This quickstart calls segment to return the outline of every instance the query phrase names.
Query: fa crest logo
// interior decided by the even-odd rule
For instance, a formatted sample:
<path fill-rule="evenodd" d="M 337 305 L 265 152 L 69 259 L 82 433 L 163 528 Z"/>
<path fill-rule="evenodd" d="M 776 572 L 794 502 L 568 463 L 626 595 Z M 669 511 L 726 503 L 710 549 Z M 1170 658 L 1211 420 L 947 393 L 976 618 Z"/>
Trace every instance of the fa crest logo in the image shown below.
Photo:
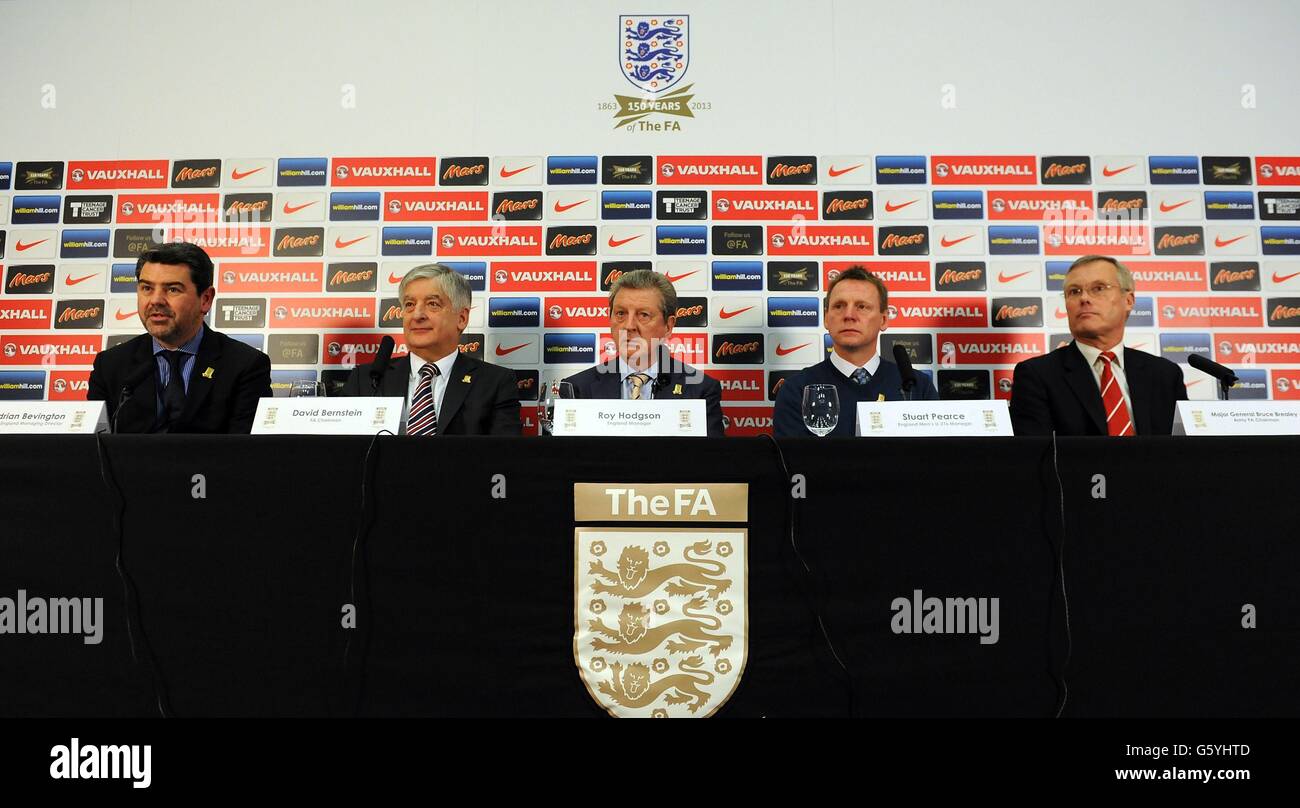
<path fill-rule="evenodd" d="M 656 94 L 667 90 L 682 79 L 689 65 L 689 17 L 664 15 L 636 16 L 620 16 L 620 62 L 624 76 L 638 89 L 647 93 Z"/>
<path fill-rule="evenodd" d="M 637 96 L 615 95 L 615 127 L 625 127 L 627 131 L 681 131 L 681 124 L 673 118 L 694 118 L 694 109 L 708 109 L 711 104 L 693 101 L 692 85 L 682 85 L 690 60 L 689 16 L 685 15 L 623 15 L 619 17 L 618 40 L 618 58 L 621 73 L 637 89 Z M 667 120 L 657 121 L 648 119 L 654 115 L 666 116 Z"/>
<path fill-rule="evenodd" d="M 736 689 L 747 659 L 747 532 L 741 529 L 619 529 L 579 528 L 575 535 L 575 661 L 588 692 L 609 713 L 618 717 L 706 717 L 717 711 Z"/>

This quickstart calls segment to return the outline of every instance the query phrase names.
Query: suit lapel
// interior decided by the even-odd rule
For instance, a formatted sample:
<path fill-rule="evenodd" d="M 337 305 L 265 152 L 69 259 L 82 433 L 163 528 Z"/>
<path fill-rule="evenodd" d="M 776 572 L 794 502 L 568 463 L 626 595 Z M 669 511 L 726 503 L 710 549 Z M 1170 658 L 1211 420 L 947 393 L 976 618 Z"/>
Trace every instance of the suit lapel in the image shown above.
<path fill-rule="evenodd" d="M 597 377 L 593 386 L 595 393 L 592 397 L 598 399 L 622 399 L 622 384 L 619 372 L 618 360 L 614 359 L 607 363 L 607 372 L 598 372 Z"/>
<path fill-rule="evenodd" d="M 477 360 L 459 352 L 449 375 L 441 406 L 438 412 L 438 435 L 444 434 L 444 430 L 451 422 L 465 401 L 472 386 Z"/>
<path fill-rule="evenodd" d="M 405 399 L 408 394 L 411 362 L 408 356 L 392 361 L 381 380 L 379 395 L 389 397 L 400 397 Z M 368 378 L 364 380 L 368 386 L 369 382 Z"/>
<path fill-rule="evenodd" d="M 1099 389 L 1091 371 L 1075 342 L 1071 344 L 1061 352 L 1067 383 L 1093 422 L 1101 435 L 1107 434 L 1105 414 Z"/>
<path fill-rule="evenodd" d="M 134 369 L 146 363 L 151 363 L 151 373 L 136 387 L 127 403 L 127 408 L 139 408 L 138 428 L 130 431 L 153 431 L 158 425 L 158 376 L 157 361 L 153 352 L 153 341 L 148 333 L 141 337 L 133 357 L 130 368 Z M 125 426 L 130 430 L 131 416 L 127 414 L 125 420 L 119 419 L 119 427 Z M 110 391 L 115 401 L 122 394 L 119 389 Z"/>
<path fill-rule="evenodd" d="M 1146 358 L 1140 351 L 1124 348 L 1124 363 L 1125 377 L 1128 387 L 1135 433 L 1141 435 L 1150 434 L 1151 425 L 1150 416 L 1152 392 L 1151 385 L 1151 375 L 1144 372 Z"/>
<path fill-rule="evenodd" d="M 215 332 L 205 326 L 205 332 L 192 368 L 186 396 L 186 403 L 180 419 L 182 423 L 190 421 L 210 392 L 213 385 L 214 377 L 218 371 L 221 348 L 220 342 Z"/>

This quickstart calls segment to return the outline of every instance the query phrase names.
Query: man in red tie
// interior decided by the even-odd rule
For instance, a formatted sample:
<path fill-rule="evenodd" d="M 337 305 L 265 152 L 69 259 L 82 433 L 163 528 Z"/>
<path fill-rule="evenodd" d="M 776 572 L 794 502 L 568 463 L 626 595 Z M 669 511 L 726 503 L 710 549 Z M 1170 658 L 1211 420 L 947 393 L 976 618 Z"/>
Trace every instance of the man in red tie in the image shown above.
<path fill-rule="evenodd" d="M 1118 437 L 1171 434 L 1177 401 L 1188 398 L 1181 369 L 1174 362 L 1123 346 L 1125 324 L 1136 300 L 1131 272 L 1115 258 L 1089 254 L 1076 260 L 1066 273 L 1064 289 L 1069 326 L 1074 341 L 1050 353 L 1019 363 L 1015 369 L 1009 410 L 1016 435 L 1106 435 Z"/>

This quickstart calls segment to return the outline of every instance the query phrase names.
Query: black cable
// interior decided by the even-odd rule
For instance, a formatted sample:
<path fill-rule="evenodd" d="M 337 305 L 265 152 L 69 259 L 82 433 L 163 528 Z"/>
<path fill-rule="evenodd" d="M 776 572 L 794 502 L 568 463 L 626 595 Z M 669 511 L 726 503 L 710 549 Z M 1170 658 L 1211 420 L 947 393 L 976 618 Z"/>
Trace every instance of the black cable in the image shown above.
<path fill-rule="evenodd" d="M 823 616 L 821 591 L 810 568 L 797 544 L 795 522 L 795 504 L 792 497 L 786 494 L 788 534 L 791 548 L 797 560 L 803 568 L 807 582 L 807 592 L 812 610 L 825 643 L 833 659 L 846 676 L 847 684 L 848 712 L 849 717 L 854 716 L 854 702 L 853 675 L 839 654 L 831 637 Z M 792 479 L 782 449 L 772 434 L 763 432 L 763 436 L 771 443 L 776 452 L 782 473 L 782 486 L 789 485 Z"/>
<path fill-rule="evenodd" d="M 132 625 L 133 613 L 137 624 L 144 656 L 149 664 L 152 690 L 160 716 L 165 718 L 172 716 L 166 685 L 148 639 L 141 614 L 138 588 L 126 568 L 124 552 L 124 523 L 126 500 L 116 480 L 104 441 L 104 432 L 96 433 L 96 441 L 101 477 L 115 504 L 113 518 L 117 541 L 115 568 L 123 586 L 123 602 L 129 644 L 133 664 L 139 664 L 141 654 L 137 653 L 135 635 Z"/>
<path fill-rule="evenodd" d="M 1052 430 L 1052 449 L 1053 467 L 1058 488 L 1061 534 L 1059 550 L 1057 550 L 1058 578 L 1063 604 L 1067 644 L 1065 656 L 1060 669 L 1059 680 L 1061 699 L 1054 717 L 1060 718 L 1067 704 L 1069 691 L 1066 673 L 1072 654 L 1072 635 L 1063 561 L 1066 537 L 1066 518 L 1064 490 L 1060 474 L 1056 431 Z"/>
<path fill-rule="evenodd" d="M 353 689 L 351 715 L 358 715 L 364 693 L 365 671 L 368 654 L 369 622 L 368 601 L 365 605 L 358 602 L 357 594 L 358 564 L 360 559 L 364 586 L 363 593 L 368 600 L 370 588 L 369 568 L 361 556 L 361 547 L 373 524 L 374 518 L 373 497 L 368 497 L 368 492 L 372 489 L 376 463 L 371 464 L 371 457 L 380 436 L 385 434 L 394 435 L 390 430 L 381 430 L 373 436 L 363 457 L 361 487 L 360 515 L 352 549 L 349 582 L 349 601 L 355 610 L 357 621 L 355 628 L 347 633 L 343 658 L 344 694 Z M 352 639 L 355 632 L 361 632 L 359 659 L 355 688 L 348 685 Z"/>

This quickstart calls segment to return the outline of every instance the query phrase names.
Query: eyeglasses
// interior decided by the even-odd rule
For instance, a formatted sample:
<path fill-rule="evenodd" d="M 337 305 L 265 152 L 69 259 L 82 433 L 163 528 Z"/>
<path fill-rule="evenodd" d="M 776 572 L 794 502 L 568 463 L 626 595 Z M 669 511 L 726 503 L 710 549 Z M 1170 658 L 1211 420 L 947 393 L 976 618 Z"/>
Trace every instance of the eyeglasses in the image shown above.
<path fill-rule="evenodd" d="M 1117 284 L 1113 284 L 1098 282 L 1086 287 L 1074 286 L 1069 287 L 1064 290 L 1064 295 L 1067 300 L 1080 300 L 1085 294 L 1092 298 L 1099 298 L 1105 295 L 1113 288 L 1119 288 Z"/>

